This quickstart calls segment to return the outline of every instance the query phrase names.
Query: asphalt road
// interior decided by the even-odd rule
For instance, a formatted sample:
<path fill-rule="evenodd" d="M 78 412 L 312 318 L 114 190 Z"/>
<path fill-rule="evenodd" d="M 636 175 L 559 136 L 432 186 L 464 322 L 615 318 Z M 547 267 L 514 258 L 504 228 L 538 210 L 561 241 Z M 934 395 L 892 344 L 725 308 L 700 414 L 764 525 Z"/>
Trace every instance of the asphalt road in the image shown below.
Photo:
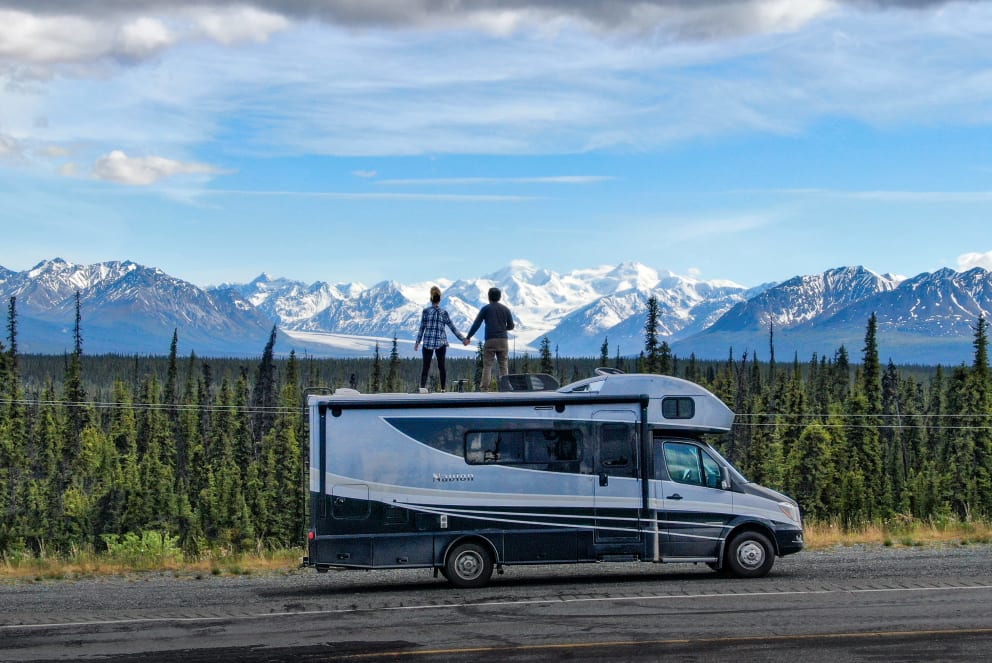
<path fill-rule="evenodd" d="M 776 660 L 800 656 L 804 663 L 820 661 L 975 661 L 992 659 L 992 545 L 897 548 L 859 547 L 804 553 L 779 560 L 769 577 L 753 580 L 724 579 L 704 566 L 636 564 L 512 567 L 482 590 L 455 590 L 426 570 L 315 573 L 310 571 L 265 576 L 229 577 L 151 574 L 69 581 L 0 581 L 0 661 L 89 660 L 154 661 L 527 661 Z"/>

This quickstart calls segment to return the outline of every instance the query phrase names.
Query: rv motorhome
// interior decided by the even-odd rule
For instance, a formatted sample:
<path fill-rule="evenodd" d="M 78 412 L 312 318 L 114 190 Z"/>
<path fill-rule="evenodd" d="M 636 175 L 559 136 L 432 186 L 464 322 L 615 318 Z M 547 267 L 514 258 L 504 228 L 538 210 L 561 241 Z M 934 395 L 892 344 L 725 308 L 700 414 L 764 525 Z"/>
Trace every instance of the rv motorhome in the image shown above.
<path fill-rule="evenodd" d="M 324 572 L 333 567 L 362 569 L 429 568 L 460 588 L 486 585 L 493 572 L 509 565 L 623 561 L 701 563 L 742 578 L 767 575 L 776 557 L 796 553 L 803 548 L 803 530 L 798 503 L 782 494 L 748 481 L 705 440 L 703 435 L 729 432 L 735 415 L 714 395 L 695 383 L 668 376 L 597 371 L 596 376 L 548 391 L 549 376 L 508 376 L 500 392 L 366 395 L 343 388 L 330 395 L 309 395 L 311 512 L 308 551 L 302 565 Z"/>

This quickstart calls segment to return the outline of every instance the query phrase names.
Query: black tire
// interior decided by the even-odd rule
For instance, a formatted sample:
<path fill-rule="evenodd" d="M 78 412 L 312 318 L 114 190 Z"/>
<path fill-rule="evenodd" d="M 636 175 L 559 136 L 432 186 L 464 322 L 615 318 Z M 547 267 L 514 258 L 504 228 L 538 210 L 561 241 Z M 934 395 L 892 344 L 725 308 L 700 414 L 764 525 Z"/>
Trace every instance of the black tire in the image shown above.
<path fill-rule="evenodd" d="M 455 546 L 448 553 L 443 572 L 445 576 L 452 585 L 461 588 L 474 588 L 484 586 L 490 580 L 494 566 L 492 556 L 488 550 L 476 543 L 463 543 Z"/>
<path fill-rule="evenodd" d="M 725 555 L 724 568 L 736 577 L 745 578 L 756 578 L 765 576 L 773 566 L 774 560 L 774 550 L 769 538 L 758 532 L 746 531 L 734 536 L 728 544 Z"/>

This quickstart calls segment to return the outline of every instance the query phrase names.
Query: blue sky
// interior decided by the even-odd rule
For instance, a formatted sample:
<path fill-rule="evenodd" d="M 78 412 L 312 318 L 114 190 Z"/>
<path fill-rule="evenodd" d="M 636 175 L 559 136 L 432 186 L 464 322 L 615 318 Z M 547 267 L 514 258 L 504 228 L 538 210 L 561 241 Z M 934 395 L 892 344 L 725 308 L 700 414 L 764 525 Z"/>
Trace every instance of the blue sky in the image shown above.
<path fill-rule="evenodd" d="M 80 264 L 129 259 L 200 285 L 247 281 L 262 272 L 309 282 L 411 282 L 479 277 L 521 259 L 559 272 L 631 261 L 705 279 L 726 279 L 750 286 L 850 264 L 907 276 L 944 267 L 992 266 L 992 3 L 862 0 L 681 0 L 576 2 L 563 0 L 325 0 L 214 2 L 0 0 L 0 266 L 20 271 L 55 256 Z"/>

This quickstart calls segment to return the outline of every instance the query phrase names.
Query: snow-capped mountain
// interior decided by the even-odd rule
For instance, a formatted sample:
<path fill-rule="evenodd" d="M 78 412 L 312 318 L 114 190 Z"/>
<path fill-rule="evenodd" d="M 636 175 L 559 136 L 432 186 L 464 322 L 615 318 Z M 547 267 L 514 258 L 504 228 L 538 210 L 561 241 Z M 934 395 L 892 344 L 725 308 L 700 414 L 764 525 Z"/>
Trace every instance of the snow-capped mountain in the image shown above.
<path fill-rule="evenodd" d="M 42 262 L 29 270 L 18 273 L 5 270 L 0 281 L 0 292 L 5 300 L 15 297 L 18 320 L 18 350 L 27 353 L 60 353 L 72 349 L 75 314 L 75 294 L 79 292 L 84 348 L 87 353 L 143 353 L 166 354 L 174 331 L 178 330 L 186 348 L 194 348 L 199 354 L 257 354 L 269 337 L 273 322 L 231 288 L 207 291 L 154 269 L 126 261 L 83 266 L 55 259 Z"/>
<path fill-rule="evenodd" d="M 907 279 L 875 273 L 862 267 L 843 267 L 816 275 L 792 278 L 733 308 L 718 321 L 700 333 L 673 344 L 675 352 L 708 357 L 732 347 L 739 352 L 749 351 L 766 360 L 770 355 L 769 333 L 773 331 L 775 350 L 779 359 L 790 359 L 796 354 L 805 360 L 814 352 L 830 356 L 843 344 L 852 358 L 858 358 L 863 345 L 868 319 L 875 312 L 881 358 L 901 363 L 952 364 L 970 361 L 973 327 L 980 314 L 988 318 L 992 309 L 992 273 L 979 267 L 962 273 L 947 268 Z"/>
<path fill-rule="evenodd" d="M 770 356 L 769 333 L 772 329 L 778 359 L 831 355 L 843 344 L 855 360 L 862 347 L 867 321 L 873 311 L 877 315 L 881 356 L 902 363 L 958 363 L 970 361 L 973 326 L 978 317 L 992 312 L 992 274 L 980 268 L 961 273 L 947 269 L 906 279 L 857 267 L 843 267 L 748 289 L 730 281 L 704 281 L 632 262 L 558 273 L 516 260 L 504 269 L 472 279 L 404 284 L 388 280 L 373 285 L 306 283 L 262 274 L 247 284 L 226 284 L 205 289 L 129 261 L 78 266 L 56 258 L 19 273 L 0 267 L 0 297 L 16 297 L 19 350 L 34 353 L 61 353 L 71 349 L 76 291 L 80 297 L 84 346 L 86 353 L 166 353 L 174 330 L 178 331 L 181 350 L 203 356 L 260 354 L 274 325 L 278 327 L 277 352 L 304 351 L 313 356 L 370 355 L 376 343 L 384 353 L 394 337 L 402 354 L 409 355 L 431 284 L 442 287 L 445 305 L 457 327 L 465 333 L 492 286 L 500 287 L 516 321 L 514 351 L 535 353 L 545 335 L 562 356 L 598 356 L 605 340 L 610 354 L 636 355 L 642 350 L 648 297 L 658 299 L 660 338 L 669 342 L 677 356 L 717 360 L 747 352 L 765 360 Z M 455 343 L 452 351 L 470 353 L 476 350 Z"/>
<path fill-rule="evenodd" d="M 518 259 L 502 270 L 475 279 L 437 282 L 444 292 L 444 305 L 461 332 L 467 332 L 491 286 L 501 288 L 504 302 L 511 307 L 516 323 L 514 334 L 517 351 L 534 351 L 544 336 L 554 337 L 561 353 L 575 355 L 597 354 L 605 336 L 611 336 L 611 347 L 619 345 L 631 354 L 643 344 L 643 315 L 648 297 L 655 295 L 659 300 L 661 334 L 675 338 L 700 330 L 753 291 L 727 281 L 705 282 L 631 262 L 559 274 Z M 301 332 L 375 338 L 412 340 L 418 328 L 422 309 L 427 303 L 431 282 L 406 286 L 388 280 L 354 294 L 325 298 L 326 306 L 307 317 L 282 313 L 302 310 L 296 303 L 302 293 L 329 290 L 327 284 L 306 285 L 283 280 L 277 282 L 263 275 L 244 286 L 231 286 L 279 320 L 280 328 L 290 334 Z M 344 287 L 337 286 L 334 293 L 344 293 Z"/>
<path fill-rule="evenodd" d="M 284 278 L 273 278 L 267 274 L 263 273 L 248 284 L 223 284 L 213 290 L 233 289 L 262 312 L 285 326 L 290 326 L 313 317 L 335 303 L 353 298 L 368 288 L 360 283 L 339 284 L 331 285 L 325 282 L 317 282 L 310 285 Z"/>

